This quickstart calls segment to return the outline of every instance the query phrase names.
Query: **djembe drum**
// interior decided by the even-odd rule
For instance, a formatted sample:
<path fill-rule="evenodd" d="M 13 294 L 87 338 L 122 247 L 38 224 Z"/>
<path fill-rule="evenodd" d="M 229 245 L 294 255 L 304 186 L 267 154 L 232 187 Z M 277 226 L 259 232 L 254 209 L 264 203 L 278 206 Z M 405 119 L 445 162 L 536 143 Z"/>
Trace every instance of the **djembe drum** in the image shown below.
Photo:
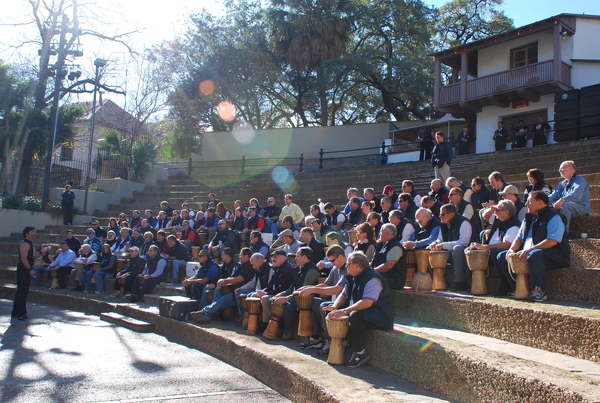
<path fill-rule="evenodd" d="M 340 365 L 344 364 L 344 355 L 343 342 L 347 334 L 349 327 L 349 316 L 343 316 L 337 319 L 331 319 L 326 316 L 326 324 L 328 332 L 331 338 L 330 348 L 327 362 L 332 365 Z"/>
<path fill-rule="evenodd" d="M 509 268 L 509 272 L 515 273 L 516 277 L 515 299 L 528 299 L 530 295 L 529 274 L 529 266 L 527 261 L 523 262 L 519 257 L 518 253 L 507 253 L 507 260 Z"/>
<path fill-rule="evenodd" d="M 50 289 L 57 289 L 58 287 L 58 270 L 51 270 L 49 271 L 51 279 L 51 284 Z"/>
<path fill-rule="evenodd" d="M 199 256 L 200 248 L 200 246 L 192 246 L 191 249 L 192 255 L 192 259 L 197 261 Z"/>
<path fill-rule="evenodd" d="M 242 328 L 246 329 L 248 327 L 248 323 L 249 317 L 248 308 L 246 300 L 247 298 L 247 294 L 243 294 L 239 296 L 239 297 L 243 312 L 244 312 L 242 320 Z"/>
<path fill-rule="evenodd" d="M 284 317 L 285 309 L 285 304 L 271 303 L 271 313 L 270 320 L 266 329 L 262 335 L 272 340 L 277 340 L 278 336 L 278 332 L 280 324 Z"/>
<path fill-rule="evenodd" d="M 209 305 L 212 304 L 212 303 L 214 299 L 214 289 L 206 289 L 204 291 L 206 295 L 207 304 Z"/>
<path fill-rule="evenodd" d="M 296 266 L 296 254 L 288 253 L 287 258 L 288 261 L 294 266 Z"/>
<path fill-rule="evenodd" d="M 258 327 L 260 310 L 261 306 L 261 299 L 257 297 L 246 297 L 246 303 L 248 308 L 248 312 L 249 316 L 248 321 L 247 334 L 256 334 Z"/>
<path fill-rule="evenodd" d="M 233 292 L 234 292 L 234 286 L 230 285 L 223 285 L 222 287 L 221 285 L 220 292 L 221 296 L 229 294 Z"/>
<path fill-rule="evenodd" d="M 207 242 L 208 238 L 208 231 L 198 231 L 198 234 L 197 232 L 199 239 L 200 247 L 204 246 Z"/>
<path fill-rule="evenodd" d="M 81 284 L 86 279 L 83 279 L 80 281 L 79 276 L 79 270 L 85 269 L 86 268 L 86 264 L 84 263 L 74 262 L 75 276 L 74 280 L 80 282 L 80 286 L 84 284 Z"/>
<path fill-rule="evenodd" d="M 473 249 L 464 251 L 469 269 L 472 271 L 472 280 L 471 293 L 475 295 L 483 295 L 488 294 L 488 289 L 486 281 L 486 272 L 488 268 L 489 256 L 489 251 L 485 250 L 480 250 Z"/>
<path fill-rule="evenodd" d="M 358 242 L 358 236 L 357 238 L 358 231 L 356 230 L 349 230 L 348 232 L 349 242 L 352 246 L 353 245 Z"/>
<path fill-rule="evenodd" d="M 416 269 L 416 252 L 413 250 L 406 250 L 406 268 L 407 272 L 405 284 L 404 288 L 406 289 L 411 288 L 415 273 Z"/>
<path fill-rule="evenodd" d="M 248 234 L 247 232 L 239 232 L 238 234 L 240 242 L 240 249 L 241 249 L 247 246 Z"/>
<path fill-rule="evenodd" d="M 94 272 L 99 271 L 102 267 L 102 263 L 96 262 L 94 263 L 93 264 L 93 270 Z M 96 283 L 96 278 L 93 274 L 92 276 L 91 283 Z"/>
<path fill-rule="evenodd" d="M 430 251 L 426 249 L 415 250 L 417 265 L 417 273 L 415 273 L 411 287 L 415 292 L 419 293 L 428 292 L 432 290 L 432 280 L 430 275 L 428 271 L 429 263 L 429 255 Z"/>
<path fill-rule="evenodd" d="M 314 299 L 314 295 L 312 294 L 302 297 L 299 295 L 301 291 L 295 291 L 293 294 L 299 311 L 299 315 L 298 336 L 311 336 L 313 332 L 311 313 L 313 303 Z"/>
<path fill-rule="evenodd" d="M 446 290 L 446 285 L 444 275 L 449 253 L 447 250 L 430 250 L 429 258 L 429 262 L 433 270 L 433 275 L 432 290 Z"/>

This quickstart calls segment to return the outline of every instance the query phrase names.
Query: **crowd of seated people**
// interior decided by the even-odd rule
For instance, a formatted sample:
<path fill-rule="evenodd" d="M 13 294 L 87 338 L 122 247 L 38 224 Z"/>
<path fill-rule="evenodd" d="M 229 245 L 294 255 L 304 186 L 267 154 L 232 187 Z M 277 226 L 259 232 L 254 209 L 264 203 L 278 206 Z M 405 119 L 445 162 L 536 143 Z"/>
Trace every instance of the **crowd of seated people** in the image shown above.
<path fill-rule="evenodd" d="M 283 207 L 278 207 L 276 197 L 265 197 L 267 207 L 261 207 L 257 198 L 250 199 L 247 207 L 238 199 L 231 207 L 209 194 L 209 201 L 192 210 L 186 202 L 179 211 L 162 202 L 156 219 L 152 210 L 134 211 L 129 221 L 125 214 L 110 219 L 106 231 L 95 221 L 80 247 L 69 233 L 63 247 L 78 257 L 47 263 L 50 268 L 65 265 L 64 274 L 70 272 L 79 279 L 75 290 L 92 291 L 91 279 L 96 279 L 96 293 L 104 293 L 101 279 L 113 277 L 126 279 L 121 287 L 116 284 L 113 296 L 138 301 L 157 284 L 168 280 L 176 286 L 185 288 L 187 295 L 200 301 L 201 311 L 198 322 L 207 323 L 217 318 L 224 309 L 238 306 L 242 317 L 240 295 L 260 297 L 262 309 L 260 329 L 264 329 L 271 315 L 271 304 L 285 304 L 283 339 L 290 338 L 298 308 L 293 293 L 314 294 L 312 335 L 302 343 L 302 348 L 319 348 L 325 356 L 329 347 L 324 310 L 332 311 L 332 318 L 350 314 L 351 333 L 360 340 L 348 365 L 359 366 L 368 360 L 360 331 L 351 327 L 390 328 L 390 289 L 404 289 L 406 279 L 406 250 L 418 249 L 448 250 L 455 277 L 448 287 L 454 291 L 469 291 L 471 274 L 464 253 L 470 249 L 489 250 L 492 274 L 501 279 L 501 287 L 491 292 L 497 295 L 510 295 L 516 287 L 507 269 L 506 252 L 516 252 L 524 260 L 535 262 L 530 299 L 537 302 L 547 299 L 546 271 L 569 265 L 568 228 L 572 217 L 590 214 L 589 185 L 578 175 L 573 161 L 564 161 L 558 170 L 564 179 L 554 190 L 545 183 L 542 171 L 535 168 L 526 172 L 530 185 L 524 190 L 505 182 L 500 172 L 493 172 L 488 176 L 489 188 L 480 176 L 465 183 L 453 177 L 432 180 L 429 194 L 419 195 L 412 180 L 403 180 L 400 194 L 389 184 L 379 192 L 372 188 L 364 188 L 362 199 L 357 188 L 347 189 L 348 204 L 339 207 L 328 201 L 311 205 L 307 216 L 291 195 L 285 195 Z M 178 283 L 190 260 L 199 262 L 197 274 Z M 128 258 L 126 266 L 117 270 L 117 259 Z M 211 304 L 206 299 L 206 290 L 214 292 Z M 85 264 L 76 270 L 72 267 L 74 261 Z"/>

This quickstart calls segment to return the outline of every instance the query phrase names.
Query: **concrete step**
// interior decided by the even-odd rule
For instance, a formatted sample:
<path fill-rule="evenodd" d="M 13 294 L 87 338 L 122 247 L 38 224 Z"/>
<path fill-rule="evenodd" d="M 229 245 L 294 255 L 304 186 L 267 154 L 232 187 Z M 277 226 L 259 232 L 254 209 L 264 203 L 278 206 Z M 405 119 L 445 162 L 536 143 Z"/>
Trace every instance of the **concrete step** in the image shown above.
<path fill-rule="evenodd" d="M 126 316 L 113 312 L 109 312 L 100 314 L 100 319 L 110 323 L 116 324 L 137 332 L 153 332 L 155 328 L 154 324 Z"/>

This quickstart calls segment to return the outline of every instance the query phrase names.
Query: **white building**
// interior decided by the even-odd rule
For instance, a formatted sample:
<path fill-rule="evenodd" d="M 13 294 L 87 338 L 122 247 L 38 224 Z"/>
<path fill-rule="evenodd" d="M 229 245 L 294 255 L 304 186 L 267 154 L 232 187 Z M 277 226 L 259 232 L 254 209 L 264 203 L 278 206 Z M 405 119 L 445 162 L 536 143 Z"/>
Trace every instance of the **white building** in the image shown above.
<path fill-rule="evenodd" d="M 555 106 L 555 94 L 600 83 L 600 16 L 562 14 L 493 36 L 434 54 L 435 60 L 435 73 L 434 106 L 441 111 L 476 122 L 476 153 L 494 151 L 493 134 L 499 121 L 503 121 L 505 129 L 522 119 L 527 124 L 533 124 L 539 114 L 551 122 L 554 118 Z M 444 69 L 455 79 L 448 82 Z"/>

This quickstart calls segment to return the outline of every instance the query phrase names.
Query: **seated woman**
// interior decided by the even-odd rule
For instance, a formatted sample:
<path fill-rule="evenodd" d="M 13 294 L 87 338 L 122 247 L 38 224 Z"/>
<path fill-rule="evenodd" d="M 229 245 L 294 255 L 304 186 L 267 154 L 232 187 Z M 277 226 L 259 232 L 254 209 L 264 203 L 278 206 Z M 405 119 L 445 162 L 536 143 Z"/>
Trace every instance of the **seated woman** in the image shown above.
<path fill-rule="evenodd" d="M 130 293 L 132 288 L 133 282 L 136 277 L 143 272 L 146 265 L 146 261 L 140 257 L 139 250 L 136 246 L 130 249 L 130 257 L 129 262 L 125 265 L 124 269 L 118 272 L 115 277 L 117 281 L 114 284 L 115 293 L 111 295 L 112 297 L 123 298 L 126 293 Z M 119 284 L 124 280 L 124 285 Z"/>
<path fill-rule="evenodd" d="M 185 209 L 183 209 L 182 211 L 181 209 L 182 226 L 183 228 L 183 221 L 185 221 L 187 220 L 190 226 L 190 228 L 193 228 L 194 226 L 194 220 L 190 215 L 189 210 Z"/>
<path fill-rule="evenodd" d="M 226 209 L 225 205 L 221 202 L 219 202 L 216 207 L 217 209 L 217 213 L 221 219 L 228 220 L 231 218 L 231 213 L 230 211 Z"/>
<path fill-rule="evenodd" d="M 236 207 L 234 211 L 234 224 L 233 229 L 239 232 L 243 231 L 247 226 L 247 218 L 244 216 L 243 211 L 240 207 Z"/>
<path fill-rule="evenodd" d="M 357 242 L 353 245 L 354 251 L 362 251 L 366 255 L 368 260 L 371 261 L 376 251 L 377 242 L 376 242 L 374 234 L 374 229 L 369 223 L 365 222 L 357 227 Z"/>
<path fill-rule="evenodd" d="M 550 195 L 552 192 L 552 187 L 545 182 L 544 177 L 543 171 L 537 168 L 533 168 L 528 171 L 526 175 L 528 178 L 530 184 L 526 188 L 523 195 L 523 202 L 527 201 L 528 196 L 531 192 L 539 190 L 543 192 L 547 195 Z"/>
<path fill-rule="evenodd" d="M 112 217 L 109 219 L 108 226 L 106 229 L 107 232 L 112 230 L 115 234 L 115 235 L 120 233 L 120 227 L 116 218 L 114 217 Z"/>
<path fill-rule="evenodd" d="M 122 213 L 119 214 L 118 221 L 120 223 L 124 222 L 122 221 L 128 222 L 128 220 L 126 214 L 122 212 Z"/>
<path fill-rule="evenodd" d="M 110 247 L 108 244 L 104 244 L 101 249 L 101 251 L 98 255 L 96 262 L 101 264 L 101 268 L 94 268 L 86 273 L 85 293 L 91 293 L 91 281 L 93 276 L 96 280 L 96 294 L 102 295 L 105 294 L 103 281 L 105 277 L 108 278 L 112 278 L 116 272 L 117 266 L 117 258 L 112 252 Z"/>

